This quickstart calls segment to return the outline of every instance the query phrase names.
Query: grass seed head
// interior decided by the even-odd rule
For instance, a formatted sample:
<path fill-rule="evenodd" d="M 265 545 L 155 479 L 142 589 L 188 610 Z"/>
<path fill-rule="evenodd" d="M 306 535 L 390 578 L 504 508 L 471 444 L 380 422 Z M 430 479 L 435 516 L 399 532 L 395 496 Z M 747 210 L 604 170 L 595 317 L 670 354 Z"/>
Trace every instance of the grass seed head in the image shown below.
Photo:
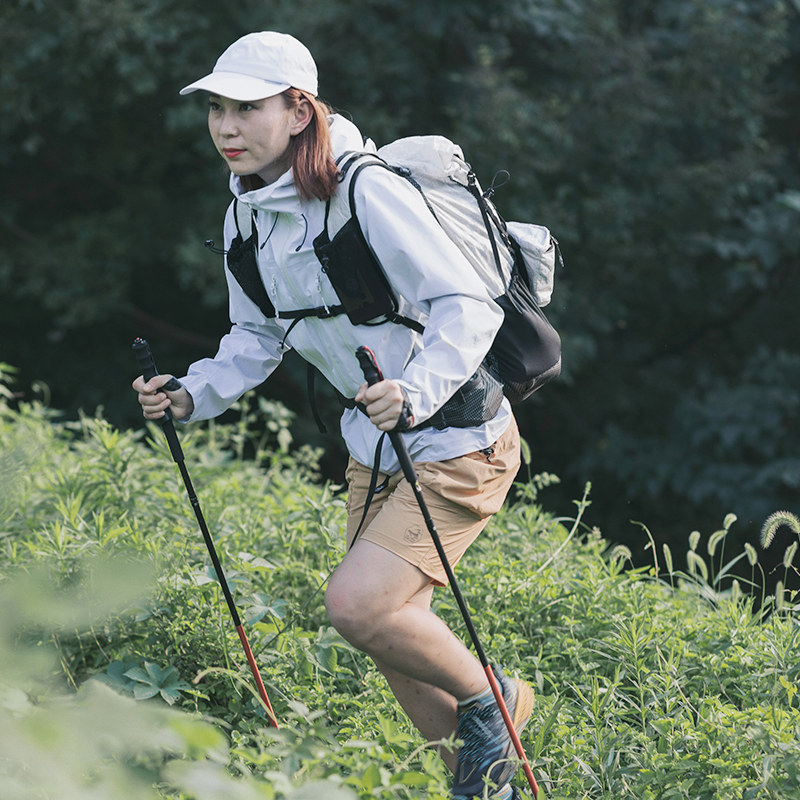
<path fill-rule="evenodd" d="M 785 525 L 791 529 L 796 534 L 800 537 L 800 518 L 788 511 L 776 511 L 767 518 L 762 526 L 761 535 L 761 544 L 764 549 L 768 548 L 771 544 L 779 528 Z"/>

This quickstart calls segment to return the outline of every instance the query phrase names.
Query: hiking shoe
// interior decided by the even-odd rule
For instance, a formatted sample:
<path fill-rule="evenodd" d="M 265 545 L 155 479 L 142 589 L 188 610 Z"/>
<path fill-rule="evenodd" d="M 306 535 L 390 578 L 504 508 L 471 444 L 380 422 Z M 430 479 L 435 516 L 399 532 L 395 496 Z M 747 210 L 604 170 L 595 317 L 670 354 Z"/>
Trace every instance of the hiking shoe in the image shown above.
<path fill-rule="evenodd" d="M 516 751 L 492 691 L 466 706 L 457 708 L 458 722 L 457 737 L 464 742 L 458 752 L 456 772 L 452 792 L 454 800 L 463 800 L 482 795 L 486 778 L 500 788 L 507 784 L 516 772 L 518 766 Z M 529 685 L 523 681 L 509 678 L 499 668 L 493 667 L 516 732 L 521 731 L 531 716 L 533 704 L 533 692 Z"/>

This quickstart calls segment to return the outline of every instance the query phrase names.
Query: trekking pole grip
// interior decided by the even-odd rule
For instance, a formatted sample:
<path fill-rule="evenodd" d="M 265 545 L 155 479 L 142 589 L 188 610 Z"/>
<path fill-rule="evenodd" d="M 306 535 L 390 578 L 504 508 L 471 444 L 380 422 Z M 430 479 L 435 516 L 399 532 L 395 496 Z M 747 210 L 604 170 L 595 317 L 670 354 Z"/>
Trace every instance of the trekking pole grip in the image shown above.
<path fill-rule="evenodd" d="M 159 374 L 149 345 L 145 339 L 138 337 L 133 342 L 133 349 L 144 379 L 146 383 Z M 169 409 L 167 409 L 163 418 L 159 421 L 165 434 L 173 458 L 176 463 L 183 463 L 184 455 L 177 436 Z M 168 391 L 175 391 L 182 386 L 175 378 L 171 378 L 161 389 Z"/>
<path fill-rule="evenodd" d="M 356 351 L 356 356 L 358 360 L 366 381 L 371 386 L 383 380 L 382 374 L 378 366 L 373 352 L 367 346 L 360 346 Z"/>

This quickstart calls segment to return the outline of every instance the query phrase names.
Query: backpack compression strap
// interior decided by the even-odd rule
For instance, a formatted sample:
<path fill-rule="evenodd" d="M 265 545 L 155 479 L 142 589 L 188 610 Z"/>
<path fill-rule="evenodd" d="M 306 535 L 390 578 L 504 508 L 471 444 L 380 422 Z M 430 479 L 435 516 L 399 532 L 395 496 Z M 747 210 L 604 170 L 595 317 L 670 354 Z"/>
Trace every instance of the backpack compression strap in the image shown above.
<path fill-rule="evenodd" d="M 465 188 L 474 198 L 481 214 L 485 229 L 492 249 L 493 259 L 501 281 L 505 281 L 498 248 L 493 229 L 497 231 L 504 245 L 515 259 L 518 255 L 514 248 L 515 242 L 508 234 L 505 224 L 487 199 L 493 191 L 492 186 L 485 194 L 479 189 L 475 173 L 470 169 L 467 178 L 468 182 Z M 434 218 L 441 224 L 434 208 L 431 204 L 422 188 L 408 168 L 389 164 L 378 155 L 368 154 L 372 160 L 363 161 L 356 167 L 350 181 L 349 190 L 349 201 L 352 217 L 356 216 L 354 189 L 356 178 L 364 168 L 371 165 L 380 166 L 408 181 L 419 193 Z M 348 157 L 348 161 L 341 167 L 343 174 L 356 162 L 361 154 L 346 153 L 336 162 L 338 163 Z M 327 207 L 325 224 L 327 230 Z"/>

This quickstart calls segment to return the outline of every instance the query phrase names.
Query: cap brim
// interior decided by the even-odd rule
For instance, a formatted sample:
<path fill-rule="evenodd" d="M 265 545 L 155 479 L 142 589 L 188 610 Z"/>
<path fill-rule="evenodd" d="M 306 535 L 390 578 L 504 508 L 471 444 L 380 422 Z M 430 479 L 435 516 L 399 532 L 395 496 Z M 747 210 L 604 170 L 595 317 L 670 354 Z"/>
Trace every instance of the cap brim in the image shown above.
<path fill-rule="evenodd" d="M 238 73 L 222 72 L 214 72 L 180 90 L 181 96 L 197 91 L 206 91 L 212 94 L 242 102 L 250 102 L 275 96 L 291 87 L 287 84 L 278 84 Z"/>

